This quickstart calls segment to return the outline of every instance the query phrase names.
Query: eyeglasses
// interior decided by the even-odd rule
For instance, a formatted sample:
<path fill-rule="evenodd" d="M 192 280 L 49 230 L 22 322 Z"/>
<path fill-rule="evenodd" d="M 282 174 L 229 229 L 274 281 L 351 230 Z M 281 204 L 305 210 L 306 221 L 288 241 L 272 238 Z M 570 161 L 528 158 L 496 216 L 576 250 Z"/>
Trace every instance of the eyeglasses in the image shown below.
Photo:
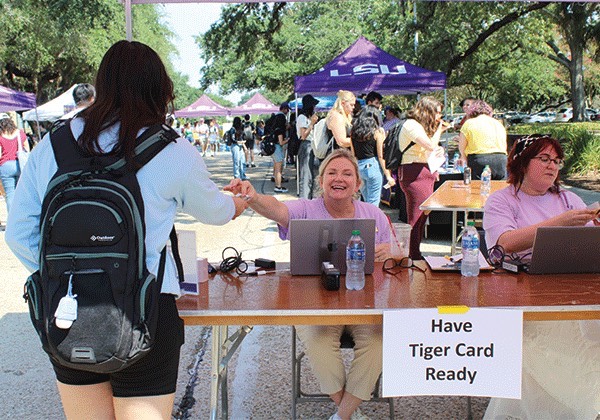
<path fill-rule="evenodd" d="M 531 159 L 536 159 L 541 161 L 543 164 L 547 165 L 551 162 L 552 162 L 559 168 L 557 169 L 562 169 L 564 166 L 564 162 L 563 160 L 559 158 L 552 159 L 548 156 L 546 155 L 542 155 L 540 156 L 536 156 Z"/>
<path fill-rule="evenodd" d="M 396 274 L 398 273 L 393 271 L 397 267 L 410 269 L 413 268 L 423 273 L 425 272 L 425 270 L 415 265 L 413 260 L 409 257 L 404 257 L 398 261 L 393 258 L 389 258 L 384 261 L 383 266 L 383 271 L 390 274 Z"/>

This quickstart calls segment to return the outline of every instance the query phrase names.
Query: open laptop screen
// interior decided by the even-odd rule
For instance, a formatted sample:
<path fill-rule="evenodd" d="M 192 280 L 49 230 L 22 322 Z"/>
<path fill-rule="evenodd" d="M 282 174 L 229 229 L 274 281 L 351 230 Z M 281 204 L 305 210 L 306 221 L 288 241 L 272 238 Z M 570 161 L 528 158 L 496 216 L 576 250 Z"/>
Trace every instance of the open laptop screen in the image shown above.
<path fill-rule="evenodd" d="M 365 274 L 372 274 L 374 268 L 375 248 L 375 228 L 376 224 L 374 219 L 292 219 L 290 223 L 289 231 L 290 245 L 290 270 L 292 275 L 321 275 L 321 262 L 329 261 L 345 275 L 346 269 L 345 255 L 347 244 L 353 230 L 360 230 L 362 239 L 365 243 L 366 254 L 365 269 Z"/>
<path fill-rule="evenodd" d="M 529 273 L 536 274 L 581 273 L 600 273 L 600 227 L 588 226 L 561 226 L 557 227 L 539 227 L 536 231 L 529 268 Z"/>

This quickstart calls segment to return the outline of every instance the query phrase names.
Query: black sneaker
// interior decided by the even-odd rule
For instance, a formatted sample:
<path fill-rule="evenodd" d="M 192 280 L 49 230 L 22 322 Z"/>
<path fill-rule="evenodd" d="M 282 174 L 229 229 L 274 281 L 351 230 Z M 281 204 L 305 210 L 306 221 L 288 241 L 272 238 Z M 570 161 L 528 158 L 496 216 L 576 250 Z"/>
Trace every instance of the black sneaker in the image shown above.
<path fill-rule="evenodd" d="M 251 166 L 251 167 L 255 168 L 253 167 L 256 167 L 256 164 L 252 163 Z"/>
<path fill-rule="evenodd" d="M 287 193 L 288 191 L 288 189 L 284 187 L 275 187 L 274 190 L 275 193 Z"/>

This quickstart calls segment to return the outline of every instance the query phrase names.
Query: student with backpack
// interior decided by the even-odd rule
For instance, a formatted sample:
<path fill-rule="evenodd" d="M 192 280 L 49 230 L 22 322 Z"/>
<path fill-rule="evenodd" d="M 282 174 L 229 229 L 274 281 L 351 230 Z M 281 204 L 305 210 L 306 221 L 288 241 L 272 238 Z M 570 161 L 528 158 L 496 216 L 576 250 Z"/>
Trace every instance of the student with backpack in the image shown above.
<path fill-rule="evenodd" d="M 406 206 L 408 222 L 412 227 L 411 234 L 409 255 L 414 261 L 423 259 L 420 249 L 420 244 L 424 234 L 427 215 L 418 207 L 433 193 L 434 184 L 438 174 L 429 170 L 428 160 L 431 155 L 443 156 L 444 148 L 439 145 L 441 134 L 449 128 L 442 123 L 442 104 L 436 99 L 430 96 L 425 96 L 420 99 L 407 114 L 408 119 L 403 124 L 400 133 L 398 147 L 403 153 L 398 171 L 399 184 L 406 197 Z"/>
<path fill-rule="evenodd" d="M 254 124 L 250 120 L 250 114 L 244 115 L 243 128 L 243 136 L 245 143 L 245 164 L 246 168 L 250 167 L 256 167 L 254 160 L 255 134 L 255 128 Z"/>
<path fill-rule="evenodd" d="M 26 285 L 31 318 L 53 365 L 66 418 L 132 418 L 161 419 L 170 418 L 174 400 L 181 344 L 184 340 L 184 329 L 175 302 L 180 290 L 172 259 L 165 250 L 178 208 L 205 223 L 217 225 L 228 223 L 247 207 L 243 200 L 223 194 L 212 181 L 200 155 L 189 142 L 177 135 L 163 123 L 174 98 L 173 85 L 158 55 L 149 47 L 139 42 L 119 41 L 110 48 L 101 61 L 96 80 L 97 98 L 93 104 L 46 136 L 33 151 L 16 190 L 14 204 L 18 210 L 9 215 L 5 239 L 11 250 L 32 273 Z M 115 336 L 131 339 L 137 339 L 130 351 L 106 364 L 103 342 L 112 343 Z M 131 289 L 137 292 L 134 308 L 125 307 Z M 137 359 L 127 362 L 131 353 L 136 353 L 136 346 L 147 349 Z M 94 313 L 99 314 L 110 307 L 110 314 L 90 322 Z M 85 345 L 90 340 L 101 344 L 99 351 Z M 73 352 L 65 356 L 63 346 L 74 343 Z M 56 202 L 53 197 L 68 197 L 72 201 Z M 125 245 L 130 253 L 115 252 Z M 84 328 L 86 336 L 74 336 Z M 172 237 L 172 248 L 176 248 L 176 237 Z"/>
<path fill-rule="evenodd" d="M 231 128 L 228 132 L 226 136 L 227 145 L 230 147 L 232 155 L 233 171 L 233 177 L 244 180 L 248 179 L 245 172 L 245 156 L 246 148 L 243 130 L 243 124 L 240 117 L 235 117 Z"/>

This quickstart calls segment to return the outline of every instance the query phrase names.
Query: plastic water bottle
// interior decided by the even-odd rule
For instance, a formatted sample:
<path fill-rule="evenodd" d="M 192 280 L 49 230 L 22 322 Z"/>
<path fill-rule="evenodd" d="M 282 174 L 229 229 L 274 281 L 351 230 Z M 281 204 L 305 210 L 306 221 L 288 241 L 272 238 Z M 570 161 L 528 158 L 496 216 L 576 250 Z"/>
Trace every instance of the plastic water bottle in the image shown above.
<path fill-rule="evenodd" d="M 481 187 L 480 191 L 481 195 L 482 195 L 486 196 L 490 194 L 491 186 L 491 170 L 489 166 L 490 165 L 486 165 L 481 175 Z"/>
<path fill-rule="evenodd" d="M 449 155 L 447 151 L 447 149 L 444 154 L 445 158 L 445 160 L 442 166 L 445 169 L 447 169 L 449 165 Z"/>
<path fill-rule="evenodd" d="M 365 273 L 364 271 L 366 254 L 364 242 L 360 236 L 360 230 L 353 230 L 352 235 L 348 243 L 346 250 L 346 264 L 347 268 L 346 275 L 346 288 L 349 290 L 362 290 L 365 285 Z"/>
<path fill-rule="evenodd" d="M 462 250 L 461 273 L 462 276 L 470 277 L 474 277 L 478 276 L 480 271 L 479 260 L 479 245 L 480 241 L 478 233 L 474 226 L 474 221 L 469 221 L 466 228 L 463 230 L 462 237 Z"/>

